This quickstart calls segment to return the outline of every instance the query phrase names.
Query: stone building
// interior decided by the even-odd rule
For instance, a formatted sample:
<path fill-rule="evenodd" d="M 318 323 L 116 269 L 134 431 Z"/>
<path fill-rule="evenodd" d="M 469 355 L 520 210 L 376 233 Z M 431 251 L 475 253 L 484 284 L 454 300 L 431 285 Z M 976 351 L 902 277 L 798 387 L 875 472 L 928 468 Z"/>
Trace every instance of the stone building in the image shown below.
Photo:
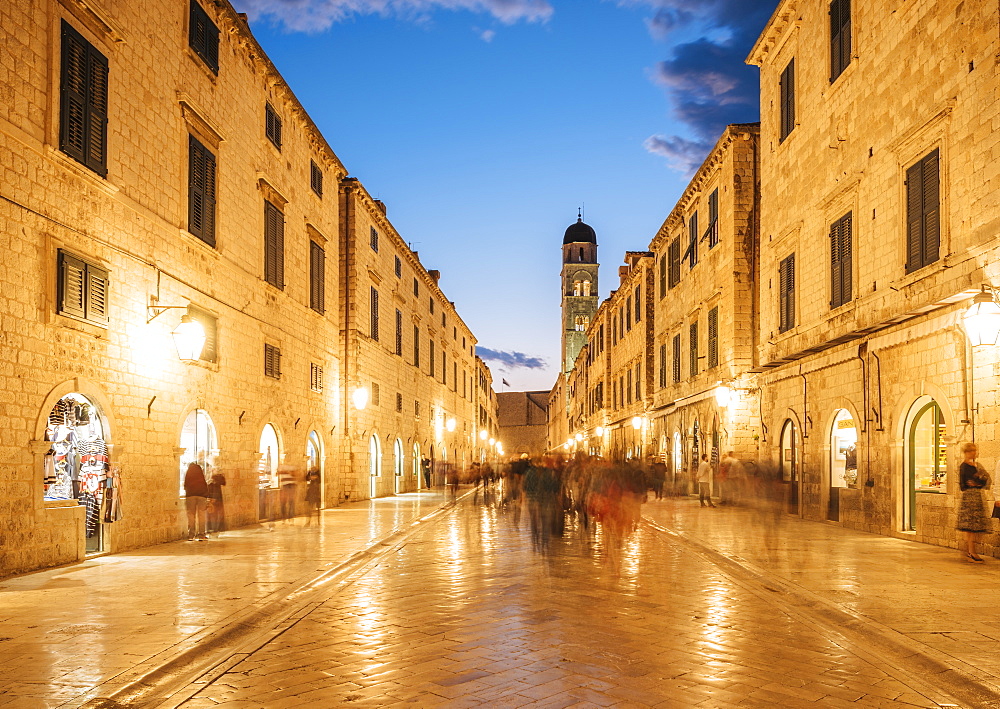
<path fill-rule="evenodd" d="M 6 167 L 0 194 L 3 293 L 0 386 L 5 434 L 0 443 L 7 465 L 1 484 L 0 574 L 9 574 L 177 539 L 187 530 L 181 475 L 191 461 L 224 478 L 228 526 L 245 525 L 274 514 L 279 464 L 320 469 L 324 504 L 333 505 L 350 493 L 368 495 L 368 470 L 341 454 L 347 422 L 343 297 L 371 283 L 369 274 L 351 290 L 338 283 L 341 242 L 340 184 L 348 173 L 253 37 L 244 20 L 227 2 L 18 1 L 0 5 L 6 99 L 0 108 L 0 163 Z M 206 338 L 197 353 L 175 353 L 171 334 L 190 346 L 189 331 Z M 465 416 L 455 427 L 471 426 L 472 405 L 442 401 L 441 410 Z M 437 405 L 427 383 L 413 383 L 405 397 Z M 404 253 L 426 290 L 445 302 L 439 291 Z M 361 370 L 375 382 L 382 374 L 380 364 Z M 459 350 L 449 332 L 450 354 Z M 472 372 L 471 358 L 459 357 Z"/>
<path fill-rule="evenodd" d="M 510 455 L 515 456 L 525 453 L 532 457 L 540 456 L 547 451 L 547 426 L 548 416 L 547 411 L 549 391 L 527 391 L 523 392 L 497 392 L 499 437 Z"/>
<path fill-rule="evenodd" d="M 1000 83 L 995 66 L 1000 46 L 1000 10 L 995 2 L 953 2 L 888 4 L 874 0 L 782 0 L 746 61 L 761 68 L 761 205 L 759 382 L 762 394 L 761 456 L 777 462 L 787 489 L 786 508 L 791 513 L 878 533 L 949 546 L 956 544 L 958 444 L 972 439 L 981 443 L 982 460 L 991 471 L 997 457 L 995 347 L 972 347 L 960 321 L 974 294 L 1000 283 Z"/>
<path fill-rule="evenodd" d="M 562 372 L 569 372 L 576 361 L 578 353 L 586 340 L 586 331 L 598 305 L 598 282 L 597 237 L 593 228 L 582 222 L 582 215 L 577 222 L 567 228 L 564 235 L 561 277 L 562 285 Z"/>
<path fill-rule="evenodd" d="M 656 258 L 655 294 L 650 290 L 655 325 L 650 342 L 651 393 L 648 414 L 653 448 L 667 464 L 669 480 L 677 480 L 676 490 L 685 490 L 702 454 L 708 453 L 713 466 L 731 449 L 742 459 L 756 459 L 757 414 L 755 386 L 748 374 L 753 365 L 755 332 L 755 254 L 758 237 L 757 214 L 758 179 L 757 170 L 758 124 L 735 124 L 727 128 L 695 174 L 649 246 Z"/>

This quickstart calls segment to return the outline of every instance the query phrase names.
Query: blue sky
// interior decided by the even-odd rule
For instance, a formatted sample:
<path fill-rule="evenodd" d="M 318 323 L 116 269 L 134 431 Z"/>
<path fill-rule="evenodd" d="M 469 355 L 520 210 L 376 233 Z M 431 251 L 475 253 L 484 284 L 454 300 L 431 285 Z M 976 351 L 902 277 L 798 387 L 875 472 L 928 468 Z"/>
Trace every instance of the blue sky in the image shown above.
<path fill-rule="evenodd" d="M 503 377 L 513 390 L 550 388 L 559 369 L 561 239 L 581 205 L 598 235 L 601 297 L 617 285 L 617 271 L 625 250 L 644 250 L 687 182 L 691 167 L 699 163 L 726 123 L 756 120 L 756 70 L 741 63 L 776 2 L 772 0 L 333 0 L 233 0 L 237 10 L 250 13 L 253 32 L 353 176 L 387 204 L 389 218 L 428 268 L 442 271 L 441 286 L 486 349 L 498 390 Z"/>

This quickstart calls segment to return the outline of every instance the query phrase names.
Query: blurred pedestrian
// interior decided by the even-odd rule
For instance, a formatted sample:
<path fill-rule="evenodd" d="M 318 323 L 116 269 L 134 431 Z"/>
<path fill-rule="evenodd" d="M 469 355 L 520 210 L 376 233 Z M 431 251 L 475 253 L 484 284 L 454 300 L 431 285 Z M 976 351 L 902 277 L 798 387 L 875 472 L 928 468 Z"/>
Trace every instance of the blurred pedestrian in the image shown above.
<path fill-rule="evenodd" d="M 660 458 L 652 458 L 648 467 L 650 478 L 650 484 L 654 493 L 655 499 L 659 500 L 662 499 L 664 486 L 666 481 L 666 465 Z"/>
<path fill-rule="evenodd" d="M 432 487 L 431 482 L 431 462 L 429 458 L 423 457 L 420 465 L 426 489 Z"/>
<path fill-rule="evenodd" d="M 964 532 L 965 540 L 964 556 L 969 562 L 982 563 L 983 559 L 976 553 L 975 545 L 979 534 L 990 531 L 991 519 L 986 506 L 984 493 L 991 483 L 989 474 L 982 465 L 977 462 L 978 448 L 974 442 L 966 442 L 960 448 L 964 458 L 959 469 L 959 485 L 961 496 L 956 525 L 957 530 Z"/>
<path fill-rule="evenodd" d="M 279 494 L 280 506 L 280 515 L 282 519 L 290 519 L 295 517 L 295 501 L 297 485 L 295 468 L 291 465 L 287 464 L 281 464 L 278 469 Z"/>
<path fill-rule="evenodd" d="M 712 469 L 708 459 L 708 454 L 702 454 L 701 459 L 697 471 L 697 479 L 699 491 L 699 501 L 701 507 L 705 507 L 707 502 L 707 507 L 715 507 L 711 495 L 711 485 Z"/>
<path fill-rule="evenodd" d="M 318 525 L 320 522 L 320 509 L 321 495 L 320 484 L 321 478 L 319 469 L 316 467 L 311 467 L 307 472 L 305 477 L 306 487 L 305 500 L 308 518 L 307 516 L 306 527 L 311 524 L 314 511 Z"/>
<path fill-rule="evenodd" d="M 207 533 L 219 534 L 226 530 L 225 511 L 223 495 L 223 489 L 227 483 L 224 475 L 220 473 L 214 473 L 207 487 Z"/>
<path fill-rule="evenodd" d="M 188 465 L 184 479 L 185 503 L 188 521 L 188 541 L 208 539 L 206 532 L 206 500 L 208 492 L 208 487 L 203 467 L 197 463 L 193 462 Z"/>

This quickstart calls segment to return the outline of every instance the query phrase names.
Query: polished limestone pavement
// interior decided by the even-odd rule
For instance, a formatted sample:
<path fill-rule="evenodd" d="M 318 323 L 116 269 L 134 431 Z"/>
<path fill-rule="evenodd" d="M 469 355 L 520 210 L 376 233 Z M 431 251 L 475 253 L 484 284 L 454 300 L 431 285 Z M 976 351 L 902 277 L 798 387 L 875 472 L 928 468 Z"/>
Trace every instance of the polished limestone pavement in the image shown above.
<path fill-rule="evenodd" d="M 289 524 L 236 532 L 209 542 L 172 544 L 0 582 L 0 707 L 86 706 L 239 707 L 465 706 L 864 707 L 999 707 L 1000 561 L 966 565 L 957 552 L 807 522 L 748 505 L 702 509 L 688 497 L 647 502 L 636 530 L 610 528 L 569 519 L 559 534 L 543 512 L 497 507 L 467 493 L 453 506 L 437 493 L 423 493 L 326 511 L 321 529 Z"/>

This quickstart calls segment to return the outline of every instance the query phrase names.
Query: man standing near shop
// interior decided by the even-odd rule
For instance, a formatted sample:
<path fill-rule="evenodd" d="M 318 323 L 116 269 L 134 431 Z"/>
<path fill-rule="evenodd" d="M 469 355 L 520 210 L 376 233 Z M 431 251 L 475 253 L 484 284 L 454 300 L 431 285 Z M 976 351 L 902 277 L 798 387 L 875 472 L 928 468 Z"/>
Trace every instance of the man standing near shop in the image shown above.
<path fill-rule="evenodd" d="M 697 480 L 699 491 L 699 501 L 701 507 L 705 507 L 707 502 L 707 507 L 715 507 L 711 497 L 711 485 L 712 469 L 711 465 L 708 461 L 708 454 L 702 454 L 700 463 L 697 470 Z"/>
<path fill-rule="evenodd" d="M 193 462 L 188 465 L 184 479 L 185 504 L 188 518 L 188 540 L 207 540 L 206 527 L 206 500 L 208 493 L 208 486 L 203 468 L 197 463 Z"/>

